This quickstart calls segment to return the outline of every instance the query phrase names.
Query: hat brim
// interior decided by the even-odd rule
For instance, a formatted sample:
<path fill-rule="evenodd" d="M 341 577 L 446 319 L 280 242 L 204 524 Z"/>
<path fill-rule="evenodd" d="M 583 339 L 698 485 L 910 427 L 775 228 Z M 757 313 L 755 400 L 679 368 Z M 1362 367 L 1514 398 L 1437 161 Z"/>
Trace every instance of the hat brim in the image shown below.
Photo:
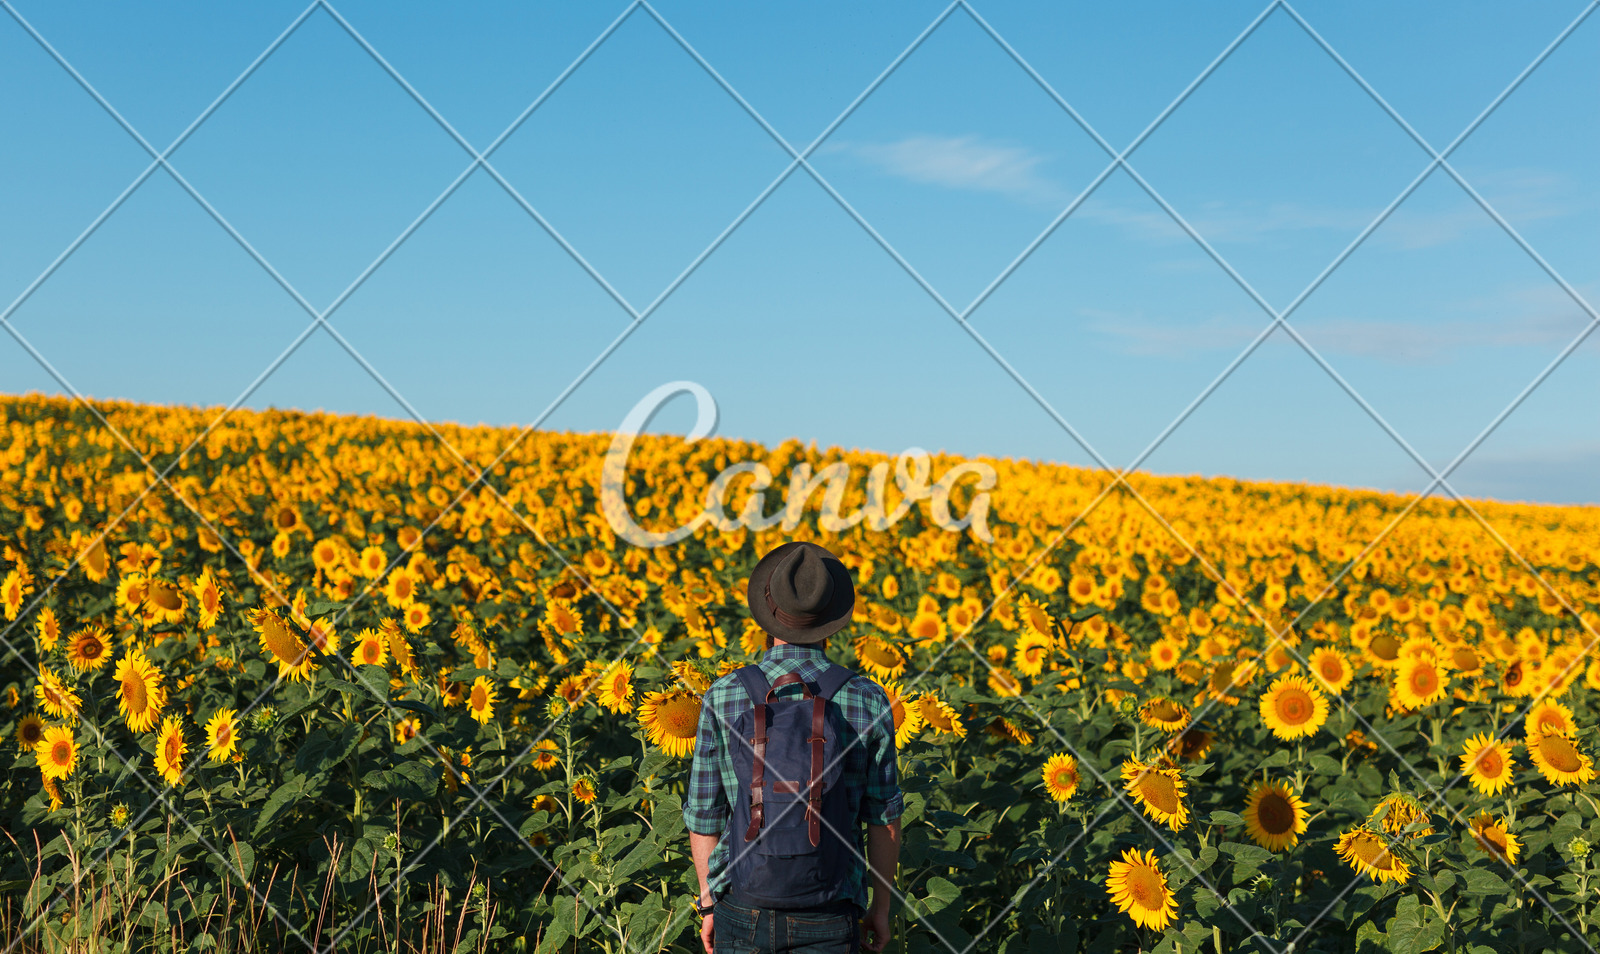
<path fill-rule="evenodd" d="M 798 629 L 779 622 L 767 604 L 765 595 L 768 582 L 772 573 L 785 556 L 804 543 L 797 541 L 776 547 L 762 558 L 751 573 L 747 593 L 747 601 L 752 617 L 765 632 L 787 643 L 807 644 L 821 642 L 852 622 L 855 597 L 854 585 L 848 568 L 831 554 L 823 560 L 833 580 L 833 598 L 823 614 L 823 619 L 809 628 Z"/>

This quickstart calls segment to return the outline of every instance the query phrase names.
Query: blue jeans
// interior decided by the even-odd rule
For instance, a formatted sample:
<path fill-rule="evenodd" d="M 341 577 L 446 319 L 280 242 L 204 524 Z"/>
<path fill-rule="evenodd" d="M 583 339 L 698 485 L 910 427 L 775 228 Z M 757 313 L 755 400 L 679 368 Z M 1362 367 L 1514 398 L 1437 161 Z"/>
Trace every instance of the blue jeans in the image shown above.
<path fill-rule="evenodd" d="M 714 954 L 853 954 L 858 950 L 860 914 L 854 905 L 832 906 L 828 911 L 797 911 L 754 908 L 719 900 L 714 907 Z"/>

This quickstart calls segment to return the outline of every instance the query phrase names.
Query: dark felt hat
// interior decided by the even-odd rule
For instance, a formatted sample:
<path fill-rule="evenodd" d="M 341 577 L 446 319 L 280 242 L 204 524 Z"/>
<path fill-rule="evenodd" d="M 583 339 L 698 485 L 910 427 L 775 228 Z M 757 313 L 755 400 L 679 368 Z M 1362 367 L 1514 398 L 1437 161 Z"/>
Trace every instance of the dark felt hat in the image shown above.
<path fill-rule="evenodd" d="M 806 644 L 820 642 L 850 623 L 855 599 L 854 585 L 849 570 L 826 548 L 807 542 L 791 542 L 773 549 L 760 560 L 750 577 L 747 599 L 753 619 L 769 634 L 786 642 Z"/>

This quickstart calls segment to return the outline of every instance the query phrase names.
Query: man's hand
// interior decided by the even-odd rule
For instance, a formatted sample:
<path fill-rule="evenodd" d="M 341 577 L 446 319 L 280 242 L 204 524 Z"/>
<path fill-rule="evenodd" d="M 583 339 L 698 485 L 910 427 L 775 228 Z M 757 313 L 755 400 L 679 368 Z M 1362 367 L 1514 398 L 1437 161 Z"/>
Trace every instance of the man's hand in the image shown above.
<path fill-rule="evenodd" d="M 703 920 L 700 932 L 700 936 L 704 950 L 708 954 L 714 954 L 713 950 L 714 938 L 714 928 L 713 923 L 714 915 L 706 915 Z"/>
<path fill-rule="evenodd" d="M 875 907 L 868 911 L 863 919 L 864 933 L 869 939 L 863 938 L 862 946 L 867 950 L 876 952 L 883 950 L 890 936 L 889 913 L 886 907 L 880 910 Z"/>

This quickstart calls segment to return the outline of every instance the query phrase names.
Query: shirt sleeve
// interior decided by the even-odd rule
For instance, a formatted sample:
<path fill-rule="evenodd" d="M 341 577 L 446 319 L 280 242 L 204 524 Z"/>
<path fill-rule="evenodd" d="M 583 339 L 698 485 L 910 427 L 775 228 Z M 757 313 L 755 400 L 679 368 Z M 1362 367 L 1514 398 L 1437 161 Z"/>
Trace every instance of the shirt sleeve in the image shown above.
<path fill-rule="evenodd" d="M 872 716 L 864 740 L 869 755 L 868 770 L 861 810 L 861 819 L 871 825 L 889 825 L 903 814 L 903 797 L 898 778 L 897 753 L 893 717 L 887 697 L 879 686 L 869 684 L 867 690 L 868 708 Z"/>
<path fill-rule="evenodd" d="M 708 692 L 702 704 L 693 759 L 684 808 L 684 825 L 694 833 L 708 835 L 722 835 L 731 814 L 730 804 L 724 793 L 719 758 L 721 748 L 719 722 L 714 708 L 715 692 Z"/>

